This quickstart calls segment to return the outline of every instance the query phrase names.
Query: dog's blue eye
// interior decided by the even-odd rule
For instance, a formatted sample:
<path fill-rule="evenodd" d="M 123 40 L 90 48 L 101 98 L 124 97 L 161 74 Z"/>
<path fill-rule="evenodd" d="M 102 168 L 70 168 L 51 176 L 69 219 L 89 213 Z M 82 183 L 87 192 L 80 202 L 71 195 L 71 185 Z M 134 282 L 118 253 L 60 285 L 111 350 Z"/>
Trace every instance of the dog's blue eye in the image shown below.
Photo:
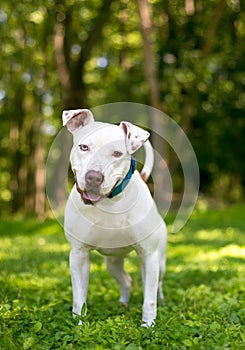
<path fill-rule="evenodd" d="M 88 151 L 88 149 L 89 149 L 87 145 L 83 144 L 79 145 L 80 150 L 86 152 L 84 151 Z"/>
<path fill-rule="evenodd" d="M 114 151 L 113 154 L 113 156 L 117 158 L 121 157 L 123 153 L 119 151 Z"/>

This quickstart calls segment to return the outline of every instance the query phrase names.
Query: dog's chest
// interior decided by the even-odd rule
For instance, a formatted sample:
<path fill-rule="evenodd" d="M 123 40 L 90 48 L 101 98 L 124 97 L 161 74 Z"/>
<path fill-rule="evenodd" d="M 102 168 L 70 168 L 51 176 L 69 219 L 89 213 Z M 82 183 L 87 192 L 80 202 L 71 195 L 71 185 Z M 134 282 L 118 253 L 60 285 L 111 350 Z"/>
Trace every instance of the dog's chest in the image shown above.
<path fill-rule="evenodd" d="M 129 209 L 130 205 L 121 201 L 115 201 L 111 200 L 105 199 L 102 203 L 95 206 L 90 206 L 82 209 L 84 215 L 91 220 L 94 225 L 106 228 L 118 228 L 130 225 L 130 220 L 131 214 Z"/>
<path fill-rule="evenodd" d="M 104 200 L 99 207 L 92 205 L 83 205 L 80 198 L 75 189 L 74 188 L 72 195 L 67 203 L 65 221 L 66 232 L 72 237 L 81 242 L 94 247 L 110 248 L 127 246 L 129 242 L 132 242 L 134 233 L 132 229 L 132 213 L 119 203 L 121 201 L 113 201 L 115 202 Z"/>
<path fill-rule="evenodd" d="M 105 210 L 103 211 L 96 208 L 95 209 L 91 218 L 91 225 L 88 231 L 89 241 L 93 246 L 111 248 L 128 246 L 135 241 L 134 237 L 135 233 L 132 229 L 131 216 L 129 212 L 124 213 L 120 212 L 109 213 Z"/>
<path fill-rule="evenodd" d="M 80 196 L 75 187 L 73 189 L 67 204 L 65 218 L 65 228 L 68 235 L 83 243 L 94 248 L 108 248 L 131 247 L 140 241 L 152 234 L 158 228 L 162 221 L 158 213 L 150 195 L 143 182 L 139 182 L 131 181 L 124 191 L 113 199 L 105 199 L 94 205 L 84 205 L 81 200 Z M 142 189 L 137 187 L 141 184 Z"/>

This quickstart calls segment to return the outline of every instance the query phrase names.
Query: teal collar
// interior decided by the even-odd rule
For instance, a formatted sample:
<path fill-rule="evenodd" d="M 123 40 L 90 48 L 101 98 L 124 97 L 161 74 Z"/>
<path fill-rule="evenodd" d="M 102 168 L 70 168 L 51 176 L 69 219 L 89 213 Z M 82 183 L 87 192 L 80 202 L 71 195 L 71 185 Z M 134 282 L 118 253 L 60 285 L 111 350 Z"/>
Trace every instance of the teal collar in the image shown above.
<path fill-rule="evenodd" d="M 108 197 L 108 198 L 112 198 L 114 197 L 123 191 L 124 188 L 126 187 L 130 180 L 133 174 L 136 169 L 137 163 L 136 158 L 135 160 L 132 156 L 131 161 L 131 163 L 130 168 L 127 174 L 121 183 L 117 186 L 116 186 Z"/>

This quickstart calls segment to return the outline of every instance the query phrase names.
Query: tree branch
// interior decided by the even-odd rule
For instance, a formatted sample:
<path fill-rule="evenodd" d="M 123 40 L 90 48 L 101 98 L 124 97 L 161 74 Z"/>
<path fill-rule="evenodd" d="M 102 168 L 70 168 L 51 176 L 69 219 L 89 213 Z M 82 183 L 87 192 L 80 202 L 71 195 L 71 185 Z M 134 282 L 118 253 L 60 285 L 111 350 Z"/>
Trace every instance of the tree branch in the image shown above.
<path fill-rule="evenodd" d="M 143 42 L 144 62 L 144 69 L 145 77 L 149 85 L 150 101 L 151 105 L 156 108 L 160 108 L 160 101 L 159 84 L 157 76 L 156 62 L 151 38 L 152 34 L 152 27 L 153 27 L 151 15 L 151 9 L 150 4 L 148 0 L 138 0 L 138 5 L 140 17 L 140 21 L 142 38 Z"/>
<path fill-rule="evenodd" d="M 220 0 L 217 4 L 215 8 L 212 16 L 211 16 L 204 42 L 202 49 L 202 52 L 204 56 L 205 56 L 209 55 L 212 49 L 214 42 L 215 36 L 218 26 L 220 20 L 226 6 L 226 0 Z"/>
<path fill-rule="evenodd" d="M 95 19 L 95 24 L 93 29 L 90 33 L 87 39 L 84 43 L 81 53 L 80 60 L 76 63 L 79 67 L 80 71 L 82 71 L 85 63 L 89 58 L 92 50 L 97 42 L 100 40 L 102 33 L 103 26 L 108 20 L 110 11 L 110 7 L 113 0 L 104 0 L 102 6 L 99 11 L 97 16 Z"/>

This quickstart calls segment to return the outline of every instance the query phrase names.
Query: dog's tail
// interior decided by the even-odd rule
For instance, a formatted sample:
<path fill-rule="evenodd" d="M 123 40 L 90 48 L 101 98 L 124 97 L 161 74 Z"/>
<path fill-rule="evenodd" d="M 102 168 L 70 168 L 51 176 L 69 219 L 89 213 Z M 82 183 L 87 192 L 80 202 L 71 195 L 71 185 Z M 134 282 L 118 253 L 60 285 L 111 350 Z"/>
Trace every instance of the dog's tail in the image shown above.
<path fill-rule="evenodd" d="M 141 171 L 141 174 L 140 174 L 142 178 L 145 182 L 147 181 L 151 173 L 154 163 L 154 153 L 153 148 L 149 140 L 148 140 L 144 143 L 145 159 L 145 160 L 143 168 Z"/>

